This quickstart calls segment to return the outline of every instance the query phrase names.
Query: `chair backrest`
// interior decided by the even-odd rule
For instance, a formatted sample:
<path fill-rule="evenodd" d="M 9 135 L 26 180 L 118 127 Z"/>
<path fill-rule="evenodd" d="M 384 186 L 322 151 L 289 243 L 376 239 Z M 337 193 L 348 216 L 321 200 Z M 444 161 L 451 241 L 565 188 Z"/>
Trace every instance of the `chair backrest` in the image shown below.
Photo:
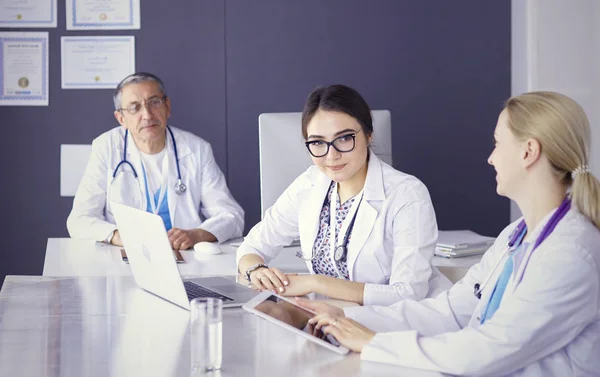
<path fill-rule="evenodd" d="M 264 217 L 265 211 L 272 206 L 288 186 L 313 163 L 305 146 L 301 130 L 301 112 L 296 113 L 264 113 L 259 116 L 259 146 L 260 170 L 261 218 Z M 374 132 L 371 149 L 380 159 L 391 165 L 392 161 L 391 126 L 391 113 L 387 110 L 372 110 Z"/>
<path fill-rule="evenodd" d="M 64 144 L 61 145 L 60 168 L 60 195 L 64 197 L 70 196 L 74 197 L 88 162 L 92 149 L 92 145 L 70 145 Z"/>

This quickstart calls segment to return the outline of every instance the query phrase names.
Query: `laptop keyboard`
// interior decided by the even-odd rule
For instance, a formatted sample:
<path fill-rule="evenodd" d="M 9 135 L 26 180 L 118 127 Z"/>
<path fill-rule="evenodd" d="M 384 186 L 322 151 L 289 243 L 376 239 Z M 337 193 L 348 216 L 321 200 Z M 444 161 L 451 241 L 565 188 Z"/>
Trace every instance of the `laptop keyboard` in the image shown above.
<path fill-rule="evenodd" d="M 205 288 L 193 282 L 189 281 L 185 281 L 184 286 L 189 300 L 200 297 L 204 297 L 219 298 L 224 302 L 229 301 L 233 301 L 233 299 L 213 291 Z"/>

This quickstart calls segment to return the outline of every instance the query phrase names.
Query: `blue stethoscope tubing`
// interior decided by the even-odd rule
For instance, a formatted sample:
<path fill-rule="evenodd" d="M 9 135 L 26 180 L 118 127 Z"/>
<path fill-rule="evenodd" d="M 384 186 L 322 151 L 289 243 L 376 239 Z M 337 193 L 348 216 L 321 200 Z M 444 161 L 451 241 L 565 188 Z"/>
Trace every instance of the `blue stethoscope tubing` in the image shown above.
<path fill-rule="evenodd" d="M 180 195 L 186 191 L 186 186 L 182 182 L 177 148 L 175 139 L 172 131 L 168 125 L 167 129 L 171 137 L 176 161 L 176 165 L 177 169 L 178 179 L 175 185 L 175 192 Z M 129 165 L 136 179 L 138 178 L 138 174 L 132 164 L 127 160 L 126 156 L 127 152 L 128 134 L 128 130 L 126 130 L 124 138 L 123 158 L 117 165 L 113 173 L 113 179 L 115 178 L 121 165 L 125 164 Z"/>
<path fill-rule="evenodd" d="M 501 259 L 497 262 L 495 266 L 482 284 L 476 283 L 474 286 L 474 296 L 481 300 L 481 293 L 499 266 L 506 257 L 519 246 L 527 230 L 527 227 L 524 220 L 522 220 L 512 233 L 506 248 Z M 571 201 L 568 195 L 556 211 L 548 221 L 537 239 L 531 252 L 532 254 L 538 246 L 550 235 L 557 225 L 560 220 L 567 214 L 571 207 Z M 521 277 L 517 283 L 518 284 L 522 278 L 522 274 Z"/>

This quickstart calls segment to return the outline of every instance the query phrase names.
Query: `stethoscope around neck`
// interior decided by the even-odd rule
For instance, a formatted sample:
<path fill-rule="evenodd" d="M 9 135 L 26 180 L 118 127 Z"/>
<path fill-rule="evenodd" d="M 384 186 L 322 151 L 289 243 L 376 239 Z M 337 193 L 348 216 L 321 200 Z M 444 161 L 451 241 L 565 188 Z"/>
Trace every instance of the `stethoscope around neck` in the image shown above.
<path fill-rule="evenodd" d="M 178 177 L 177 181 L 175 185 L 175 193 L 179 195 L 183 194 L 187 189 L 181 178 L 180 167 L 178 157 L 178 153 L 175 139 L 172 131 L 168 125 L 167 128 L 172 140 L 176 163 Z M 113 175 L 113 179 L 115 178 L 121 165 L 126 164 L 131 168 L 135 178 L 139 178 L 137 172 L 132 164 L 126 158 L 127 154 L 128 130 L 125 131 L 124 142 L 123 157 L 114 170 Z"/>
<path fill-rule="evenodd" d="M 524 220 L 522 220 L 511 234 L 506 248 L 503 253 L 503 255 L 489 274 L 482 284 L 478 283 L 474 284 L 474 294 L 476 298 L 481 299 L 481 294 L 490 281 L 495 272 L 505 259 L 509 256 L 511 252 L 514 252 L 521 243 L 527 231 L 527 226 Z M 556 211 L 548 221 L 542 230 L 534 245 L 532 252 L 548 237 L 555 228 L 558 223 L 567 213 L 571 207 L 571 202 L 569 196 L 567 196 Z"/>
<path fill-rule="evenodd" d="M 334 254 L 334 260 L 339 263 L 345 261 L 347 257 L 349 239 L 353 229 L 354 225 L 363 196 L 361 195 L 355 211 L 346 231 L 343 239 L 341 244 L 335 247 Z M 310 257 L 304 257 L 301 250 L 297 251 L 295 255 L 300 258 L 306 261 L 313 261 L 316 257 L 320 255 L 321 251 L 321 244 L 317 248 L 318 250 L 316 254 L 314 251 L 314 247 Z M 334 228 L 330 227 L 330 232 L 335 232 Z M 331 241 L 331 234 L 330 239 Z"/>

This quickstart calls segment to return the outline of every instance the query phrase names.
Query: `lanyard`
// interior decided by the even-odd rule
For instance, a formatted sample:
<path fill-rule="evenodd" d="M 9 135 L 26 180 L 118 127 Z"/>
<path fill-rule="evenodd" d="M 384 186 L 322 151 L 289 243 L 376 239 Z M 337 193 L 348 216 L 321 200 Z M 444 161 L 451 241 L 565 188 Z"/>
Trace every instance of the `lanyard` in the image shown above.
<path fill-rule="evenodd" d="M 516 279 L 516 284 L 520 284 L 530 258 L 533 253 L 537 248 L 551 233 L 555 228 L 560 220 L 565 217 L 571 207 L 571 202 L 569 196 L 567 196 L 545 225 L 542 230 L 535 243 L 531 252 L 525 256 L 522 262 L 523 266 L 519 275 Z M 476 283 L 474 286 L 474 295 L 480 299 L 482 291 L 489 282 L 491 278 L 494 274 L 498 267 L 509 255 L 513 251 L 520 245 L 527 231 L 527 227 L 524 220 L 522 220 L 513 233 L 510 238 L 506 249 L 501 258 L 482 284 Z"/>
<path fill-rule="evenodd" d="M 520 245 L 527 231 L 524 221 L 522 221 L 513 232 L 510 237 L 507 245 L 499 261 L 495 265 L 491 272 L 488 274 L 486 279 L 481 283 L 476 283 L 474 286 L 474 294 L 476 298 L 481 299 L 481 295 L 484 289 L 488 284 L 495 273 L 499 266 L 503 265 L 503 264 Z"/>
<path fill-rule="evenodd" d="M 336 232 L 337 226 L 336 214 L 337 212 L 338 200 L 337 187 L 337 182 L 334 191 L 332 194 L 332 199 L 330 202 L 330 216 L 329 220 L 330 238 L 330 254 L 333 255 L 338 246 Z M 340 235 L 345 235 L 351 223 L 353 224 L 353 220 L 356 215 L 364 194 L 364 190 L 360 190 L 359 197 L 355 199 L 350 210 L 342 222 L 339 232 Z M 347 237 L 341 236 L 344 248 L 347 242 Z"/>
<path fill-rule="evenodd" d="M 149 192 L 148 178 L 143 158 L 141 152 L 140 155 L 141 163 L 144 176 L 145 185 L 148 196 L 150 203 L 152 213 L 157 214 L 165 198 L 168 179 L 168 168 L 169 164 L 168 149 L 169 140 L 166 138 L 165 149 L 165 154 L 162 160 L 162 182 L 159 190 L 159 197 L 156 203 L 154 199 L 154 194 Z"/>

